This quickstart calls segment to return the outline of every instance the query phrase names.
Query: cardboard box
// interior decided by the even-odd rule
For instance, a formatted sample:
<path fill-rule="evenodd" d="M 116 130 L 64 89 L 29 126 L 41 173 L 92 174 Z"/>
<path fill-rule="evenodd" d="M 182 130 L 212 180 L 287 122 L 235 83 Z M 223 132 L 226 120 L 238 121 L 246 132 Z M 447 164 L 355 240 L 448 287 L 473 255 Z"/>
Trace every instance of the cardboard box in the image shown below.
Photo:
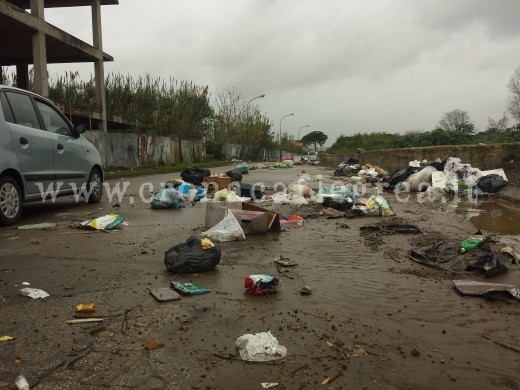
<path fill-rule="evenodd" d="M 206 176 L 204 180 L 208 185 L 208 191 L 210 186 L 211 188 L 212 186 L 212 190 L 216 192 L 225 188 L 228 188 L 231 182 L 231 178 L 226 176 L 227 177 L 214 177 Z"/>
<path fill-rule="evenodd" d="M 278 213 L 244 202 L 208 202 L 206 210 L 205 225 L 207 228 L 211 228 L 220 222 L 224 217 L 227 209 L 231 210 L 243 229 L 245 234 L 262 234 L 271 231 L 281 231 L 279 217 Z"/>

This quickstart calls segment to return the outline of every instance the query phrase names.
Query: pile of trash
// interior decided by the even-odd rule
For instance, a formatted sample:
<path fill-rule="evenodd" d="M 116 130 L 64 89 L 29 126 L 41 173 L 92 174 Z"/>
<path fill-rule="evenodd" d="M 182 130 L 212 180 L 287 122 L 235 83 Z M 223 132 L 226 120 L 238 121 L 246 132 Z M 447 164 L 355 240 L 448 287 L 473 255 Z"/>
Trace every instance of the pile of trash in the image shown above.
<path fill-rule="evenodd" d="M 178 179 L 173 179 L 165 183 L 164 187 L 157 193 L 153 197 L 151 201 L 151 208 L 155 209 L 176 208 L 184 208 L 187 202 L 201 201 L 200 200 L 207 197 L 207 190 L 200 186 Z"/>
<path fill-rule="evenodd" d="M 491 247 L 488 243 L 488 238 L 479 230 L 475 234 L 471 235 L 461 242 L 454 242 L 447 240 L 442 240 L 437 242 L 432 245 L 410 251 L 409 255 L 410 259 L 418 263 L 431 267 L 446 270 L 458 274 L 479 274 L 487 278 L 496 275 L 506 273 L 510 268 L 515 267 L 517 268 L 520 263 L 520 255 L 514 248 L 506 247 L 499 250 Z"/>
<path fill-rule="evenodd" d="M 338 165 L 334 172 L 333 176 L 340 176 L 347 177 L 350 182 L 355 183 L 365 183 L 363 182 L 375 183 L 379 181 L 388 175 L 388 172 L 378 166 L 367 163 L 362 166 L 358 163 L 350 163 L 346 162 Z"/>
<path fill-rule="evenodd" d="M 438 160 L 431 162 L 425 160 L 421 162 L 415 160 L 410 162 L 408 166 L 397 171 L 384 179 L 384 186 L 389 189 L 397 188 L 399 190 L 404 192 L 411 191 L 425 191 L 435 197 L 442 196 L 445 192 L 450 193 L 454 192 L 461 193 L 465 195 L 475 195 L 494 194 L 507 185 L 507 178 L 502 168 L 493 170 L 483 171 L 477 168 L 473 167 L 468 163 L 464 163 L 459 157 L 447 157 L 443 160 Z"/>

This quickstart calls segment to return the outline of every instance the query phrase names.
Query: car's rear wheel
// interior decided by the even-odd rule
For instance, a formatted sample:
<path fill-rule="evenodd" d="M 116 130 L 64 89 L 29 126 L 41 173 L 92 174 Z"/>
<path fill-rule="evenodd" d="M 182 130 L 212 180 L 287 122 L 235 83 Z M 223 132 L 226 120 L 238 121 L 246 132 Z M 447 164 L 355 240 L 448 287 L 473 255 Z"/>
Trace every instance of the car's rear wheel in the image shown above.
<path fill-rule="evenodd" d="M 10 225 L 16 223 L 20 218 L 22 211 L 22 194 L 18 184 L 12 177 L 8 176 L 0 177 L 0 225 Z"/>
<path fill-rule="evenodd" d="M 85 197 L 85 203 L 98 203 L 101 201 L 103 193 L 103 181 L 101 173 L 98 168 L 94 168 L 91 172 L 87 184 L 87 193 Z"/>

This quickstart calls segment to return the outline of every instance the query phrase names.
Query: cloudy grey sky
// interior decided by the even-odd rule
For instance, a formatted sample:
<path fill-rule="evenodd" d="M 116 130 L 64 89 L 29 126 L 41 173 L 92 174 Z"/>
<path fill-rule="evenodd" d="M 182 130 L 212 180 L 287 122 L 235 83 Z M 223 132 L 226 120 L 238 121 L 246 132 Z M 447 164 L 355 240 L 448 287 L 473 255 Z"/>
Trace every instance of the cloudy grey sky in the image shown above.
<path fill-rule="evenodd" d="M 282 128 L 296 135 L 299 127 L 310 124 L 310 130 L 324 131 L 329 137 L 329 145 L 341 134 L 376 131 L 402 132 L 413 129 L 433 129 L 444 112 L 458 108 L 468 111 L 478 129 L 485 129 L 488 117 L 499 118 L 507 108 L 507 82 L 520 62 L 520 0 L 514 0 L 178 0 L 120 0 L 119 6 L 105 6 L 102 10 L 104 50 L 115 58 L 115 62 L 106 64 L 106 70 L 137 75 L 148 73 L 166 78 L 173 77 L 209 86 L 213 94 L 226 87 L 236 87 L 246 99 L 265 93 L 267 97 L 257 100 L 259 106 L 273 121 L 278 131 L 281 116 L 294 112 L 295 116 L 284 119 Z M 90 43 L 92 39 L 90 12 L 88 8 L 46 10 L 46 20 Z M 94 69 L 91 64 L 50 65 L 49 74 L 53 76 L 66 70 L 79 70 L 87 79 Z"/>

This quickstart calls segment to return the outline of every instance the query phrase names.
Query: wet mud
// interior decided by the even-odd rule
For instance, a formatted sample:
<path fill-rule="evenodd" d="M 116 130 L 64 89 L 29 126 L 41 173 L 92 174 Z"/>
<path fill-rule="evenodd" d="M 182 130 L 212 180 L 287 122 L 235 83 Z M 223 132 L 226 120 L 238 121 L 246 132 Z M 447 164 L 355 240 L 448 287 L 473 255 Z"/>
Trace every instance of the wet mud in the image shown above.
<path fill-rule="evenodd" d="M 125 197 L 117 212 L 125 216 L 130 225 L 112 233 L 86 233 L 67 227 L 88 215 L 115 212 L 107 199 L 100 205 L 75 205 L 67 198 L 50 207 L 31 205 L 22 223 L 57 222 L 59 227 L 50 230 L 24 231 L 0 228 L 0 324 L 1 334 L 16 337 L 13 341 L 0 343 L 0 380 L 11 382 L 20 373 L 40 389 L 128 388 L 147 389 L 260 389 L 262 382 L 279 382 L 279 389 L 519 389 L 520 355 L 484 337 L 520 346 L 518 327 L 520 304 L 459 296 L 452 288 L 452 274 L 424 267 L 408 260 L 408 251 L 442 239 L 463 240 L 477 227 L 494 232 L 497 240 L 520 246 L 518 234 L 511 230 L 500 232 L 496 226 L 507 225 L 508 212 L 492 219 L 468 220 L 468 214 L 442 204 L 400 203 L 388 196 L 398 218 L 369 217 L 330 219 L 321 214 L 321 205 L 263 205 L 282 214 L 298 214 L 306 219 L 303 227 L 284 227 L 281 233 L 247 236 L 246 241 L 222 243 L 222 260 L 215 270 L 199 274 L 175 275 L 165 273 L 164 251 L 203 230 L 205 205 L 199 204 L 178 210 L 152 210 Z M 269 330 L 288 351 L 286 358 L 266 363 L 249 363 L 241 361 L 234 344 L 239 335 Z M 268 189 L 278 182 L 292 183 L 303 169 L 311 178 L 312 187 L 320 184 L 314 175 L 323 175 L 323 183 L 330 181 L 331 170 L 323 167 L 298 167 L 282 170 L 255 170 L 244 176 L 244 183 L 264 182 Z M 148 290 L 167 286 L 171 280 L 196 283 L 212 289 L 212 293 L 159 304 Z M 245 296 L 243 286 L 246 275 L 262 273 L 278 276 L 282 279 L 278 293 L 265 296 Z M 74 306 L 80 303 L 96 303 L 96 312 L 106 319 L 100 324 L 67 325 L 65 321 L 74 317 Z M 383 228 L 389 221 L 416 226 L 421 232 L 386 234 L 362 234 L 361 227 L 377 225 Z M 23 280 L 52 294 L 44 302 L 17 295 Z M 494 282 L 520 285 L 520 271 L 514 271 L 492 278 Z M 149 180 L 157 183 L 175 175 L 132 179 L 129 193 L 137 194 L 140 183 Z M 272 261 L 281 256 L 298 262 L 296 267 L 281 267 Z M 162 341 L 164 348 L 148 350 L 143 347 L 148 340 Z M 313 295 L 301 295 L 299 289 L 309 285 Z"/>

